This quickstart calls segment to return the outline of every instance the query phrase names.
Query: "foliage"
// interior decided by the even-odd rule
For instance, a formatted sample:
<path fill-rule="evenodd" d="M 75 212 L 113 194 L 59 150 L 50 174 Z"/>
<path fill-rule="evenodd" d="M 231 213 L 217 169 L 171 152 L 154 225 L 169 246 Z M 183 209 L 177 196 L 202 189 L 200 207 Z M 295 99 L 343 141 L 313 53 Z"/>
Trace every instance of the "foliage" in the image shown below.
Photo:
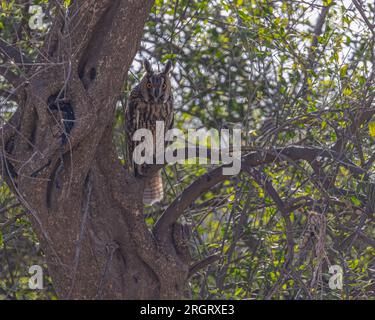
<path fill-rule="evenodd" d="M 232 177 L 201 196 L 186 212 L 183 219 L 194 227 L 191 242 L 193 258 L 198 261 L 216 253 L 220 258 L 206 269 L 193 276 L 188 285 L 188 295 L 195 299 L 373 299 L 375 295 L 375 235 L 374 214 L 375 210 L 374 79 L 374 4 L 370 1 L 347 1 L 191 0 L 157 0 L 147 25 L 141 47 L 124 88 L 124 93 L 119 101 L 114 130 L 120 158 L 125 159 L 124 119 L 123 115 L 127 94 L 140 76 L 142 58 L 150 58 L 155 63 L 172 59 L 174 63 L 173 82 L 176 112 L 175 126 L 179 128 L 230 128 L 240 123 L 243 129 L 243 154 L 255 150 L 271 150 L 292 145 L 317 147 L 338 155 L 335 159 L 319 157 L 313 161 L 286 161 L 268 164 Z M 4 184 L 1 188 L 0 235 L 0 299 L 43 299 L 55 297 L 50 283 L 44 291 L 32 291 L 27 288 L 28 266 L 43 263 L 43 256 L 24 212 Z M 13 43 L 35 56 L 47 30 L 30 30 L 24 23 L 29 16 L 24 4 L 16 1 L 2 1 L 0 20 L 1 38 Z M 187 186 L 214 165 L 178 165 L 167 166 L 164 172 L 167 197 L 159 206 L 147 208 L 147 221 L 151 226 L 167 206 Z M 331 290 L 328 286 L 330 265 L 340 265 L 344 272 L 344 290 Z M 14 103 L 4 98 L 1 111 L 3 120 L 7 119 L 14 108 Z M 343 162 L 362 169 L 362 174 L 354 174 Z M 0 93 L 12 87 L 0 78 Z M 35 1 L 49 11 L 48 1 Z M 18 38 L 11 38 L 11 32 L 18 26 Z M 11 69 L 17 71 L 17 67 L 6 65 Z"/>

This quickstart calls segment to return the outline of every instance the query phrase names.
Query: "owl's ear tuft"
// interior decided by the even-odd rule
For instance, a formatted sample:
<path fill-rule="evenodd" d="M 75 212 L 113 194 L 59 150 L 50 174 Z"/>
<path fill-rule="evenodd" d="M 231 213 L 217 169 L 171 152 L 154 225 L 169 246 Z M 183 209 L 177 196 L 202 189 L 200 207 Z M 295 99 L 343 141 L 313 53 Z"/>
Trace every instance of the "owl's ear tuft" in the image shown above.
<path fill-rule="evenodd" d="M 144 59 L 143 64 L 145 69 L 148 74 L 153 74 L 153 72 L 150 62 L 146 59 Z"/>
<path fill-rule="evenodd" d="M 172 67 L 172 61 L 170 60 L 168 60 L 164 68 L 164 69 L 163 73 L 166 74 L 167 74 L 171 71 Z"/>

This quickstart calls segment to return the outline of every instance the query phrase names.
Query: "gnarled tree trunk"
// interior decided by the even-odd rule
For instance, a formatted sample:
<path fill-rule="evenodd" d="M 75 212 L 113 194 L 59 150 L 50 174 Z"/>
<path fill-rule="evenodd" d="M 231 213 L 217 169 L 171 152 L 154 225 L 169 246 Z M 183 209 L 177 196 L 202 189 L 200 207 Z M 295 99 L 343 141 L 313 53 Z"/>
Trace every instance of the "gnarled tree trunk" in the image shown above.
<path fill-rule="evenodd" d="M 75 1 L 66 12 L 57 6 L 56 18 L 36 61 L 24 68 L 25 76 L 20 77 L 16 97 L 19 107 L 9 123 L 3 127 L 3 175 L 11 188 L 30 212 L 32 222 L 43 246 L 51 276 L 59 298 L 98 299 L 143 299 L 180 298 L 188 274 L 188 264 L 186 252 L 175 244 L 179 234 L 177 227 L 168 229 L 169 235 L 162 241 L 151 233 L 144 222 L 142 196 L 144 183 L 148 178 L 136 179 L 121 166 L 112 139 L 112 128 L 116 103 L 129 68 L 139 45 L 144 26 L 153 4 L 152 0 L 137 1 L 127 0 Z M 27 61 L 10 47 L 4 46 L 17 59 Z"/>

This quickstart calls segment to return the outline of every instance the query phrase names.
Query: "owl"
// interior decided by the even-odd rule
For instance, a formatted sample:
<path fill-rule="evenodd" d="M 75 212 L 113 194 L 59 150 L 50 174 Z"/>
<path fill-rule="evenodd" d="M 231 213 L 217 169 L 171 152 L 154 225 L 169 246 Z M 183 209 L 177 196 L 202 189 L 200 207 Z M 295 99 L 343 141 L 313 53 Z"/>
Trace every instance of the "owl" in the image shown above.
<path fill-rule="evenodd" d="M 133 152 L 135 148 L 140 142 L 132 140 L 132 138 L 136 130 L 143 128 L 151 131 L 154 139 L 154 145 L 156 145 L 156 121 L 164 121 L 165 132 L 171 128 L 173 124 L 174 113 L 173 108 L 173 101 L 171 89 L 170 72 L 172 68 L 172 62 L 168 61 L 161 73 L 155 73 L 152 68 L 148 60 L 144 60 L 143 64 L 146 72 L 140 82 L 132 90 L 129 97 L 125 115 L 125 125 L 127 137 L 127 149 L 128 159 L 134 170 L 135 175 L 141 175 L 145 165 L 135 164 L 133 160 Z M 143 199 L 144 204 L 151 205 L 162 200 L 164 195 L 161 171 L 157 171 L 153 176 L 149 177 L 144 190 Z"/>

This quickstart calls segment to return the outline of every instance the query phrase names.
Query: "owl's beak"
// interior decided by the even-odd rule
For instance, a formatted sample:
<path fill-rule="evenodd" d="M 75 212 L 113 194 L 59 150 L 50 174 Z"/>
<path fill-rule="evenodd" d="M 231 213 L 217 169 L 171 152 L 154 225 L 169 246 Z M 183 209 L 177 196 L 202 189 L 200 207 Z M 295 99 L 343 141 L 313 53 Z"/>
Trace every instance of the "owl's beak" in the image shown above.
<path fill-rule="evenodd" d="M 158 89 L 154 89 L 154 101 L 155 103 L 159 102 L 160 98 L 160 90 Z"/>

